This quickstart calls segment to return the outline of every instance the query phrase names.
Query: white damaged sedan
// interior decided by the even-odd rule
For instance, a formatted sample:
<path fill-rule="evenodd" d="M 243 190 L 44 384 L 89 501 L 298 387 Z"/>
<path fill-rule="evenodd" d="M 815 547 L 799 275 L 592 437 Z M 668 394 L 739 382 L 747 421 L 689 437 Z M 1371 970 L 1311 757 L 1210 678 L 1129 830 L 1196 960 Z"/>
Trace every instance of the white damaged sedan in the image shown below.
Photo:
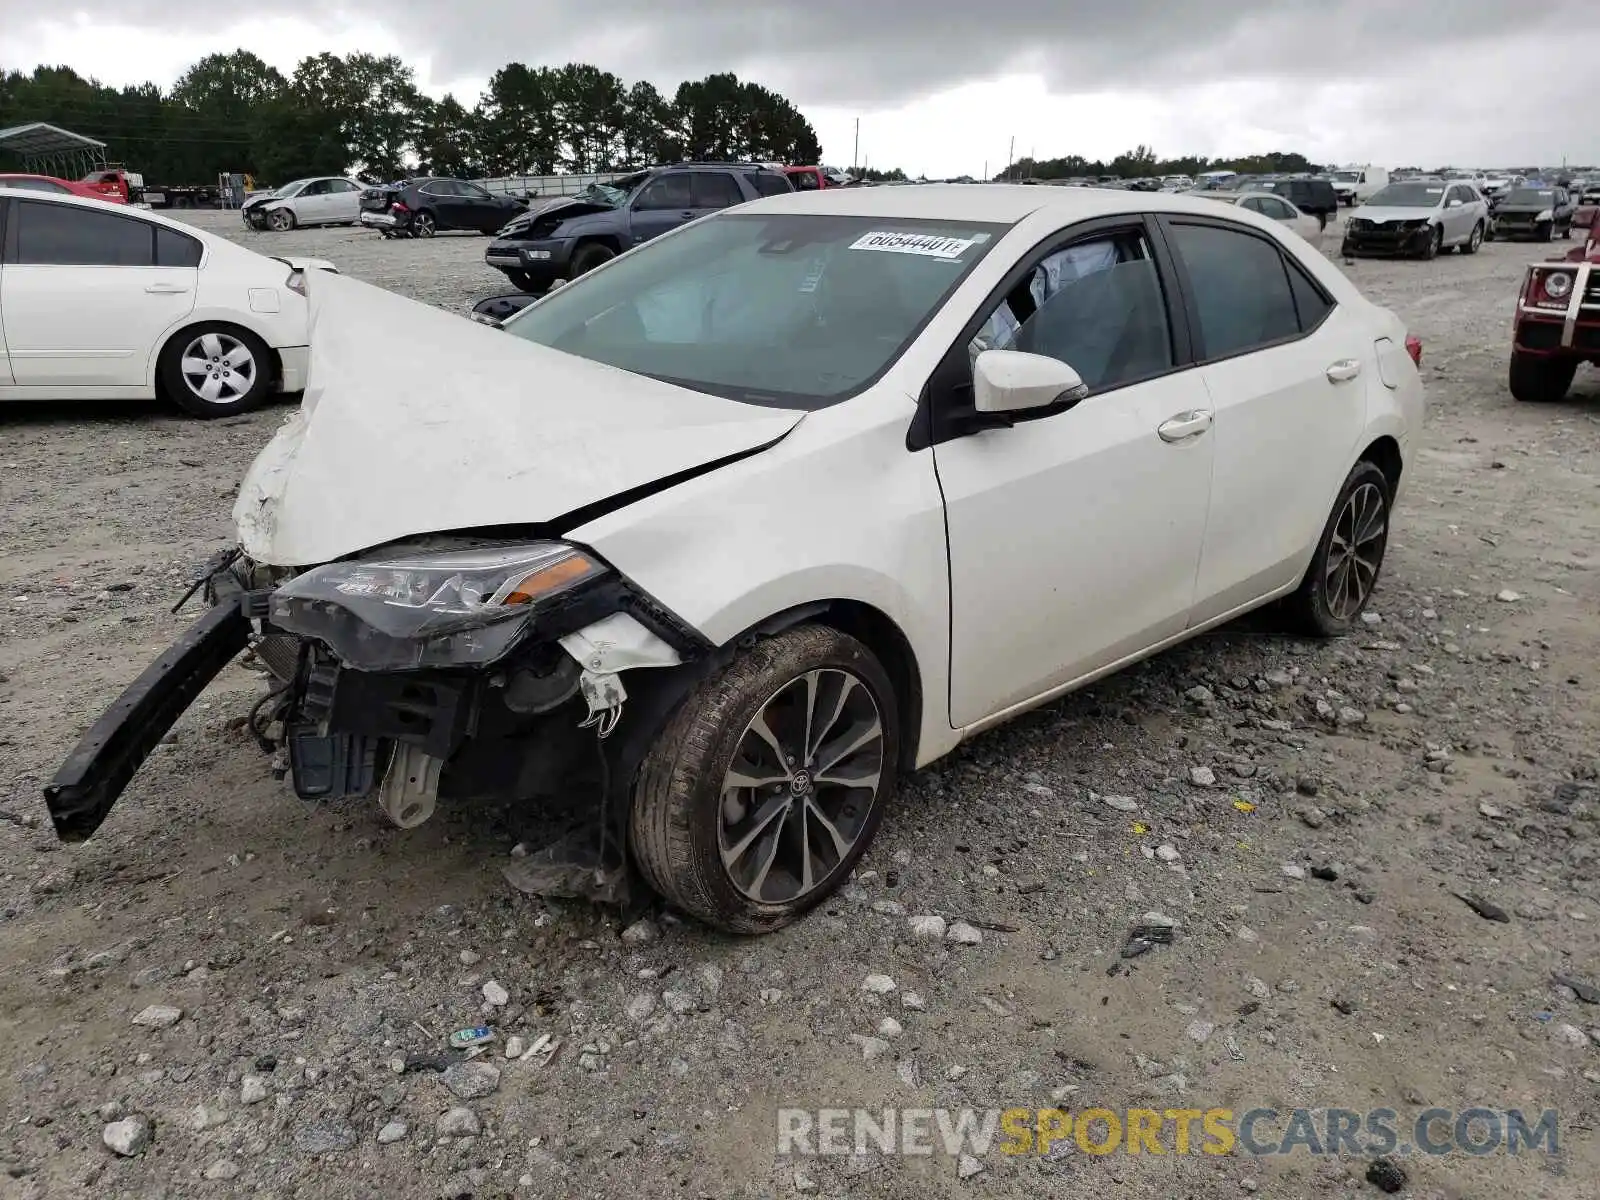
<path fill-rule="evenodd" d="M 1418 341 L 1303 242 L 1257 214 L 1175 195 L 996 186 L 934 186 L 778 196 L 721 212 L 637 248 L 489 328 L 335 275 L 311 278 L 314 349 L 305 401 L 252 466 L 234 508 L 239 540 L 206 569 L 211 609 L 111 707 L 45 790 L 59 837 L 88 838 L 161 735 L 230 659 L 251 643 L 281 679 L 251 723 L 285 750 L 297 793 L 310 799 L 371 795 L 396 824 L 412 826 L 446 804 L 487 797 L 570 809 L 576 795 L 596 833 L 559 842 L 541 860 L 614 899 L 631 878 L 712 926 L 748 933 L 779 928 L 839 886 L 892 809 L 897 775 L 936 760 L 978 732 L 1249 610 L 1276 600 L 1297 629 L 1326 637 L 1350 630 L 1372 594 L 1424 413 Z"/>

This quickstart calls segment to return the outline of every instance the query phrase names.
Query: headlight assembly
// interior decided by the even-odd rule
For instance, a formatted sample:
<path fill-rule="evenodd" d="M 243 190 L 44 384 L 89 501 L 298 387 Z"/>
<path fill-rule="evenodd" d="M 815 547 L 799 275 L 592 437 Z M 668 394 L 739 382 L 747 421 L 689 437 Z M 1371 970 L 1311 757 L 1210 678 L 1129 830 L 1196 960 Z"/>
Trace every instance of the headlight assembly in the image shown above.
<path fill-rule="evenodd" d="M 325 642 L 346 665 L 359 670 L 381 671 L 489 664 L 504 656 L 532 629 L 539 613 L 608 573 L 606 565 L 578 548 L 558 542 L 537 542 L 519 545 L 394 557 L 378 557 L 327 564 L 295 577 L 273 593 L 269 609 L 272 624 L 288 632 Z"/>

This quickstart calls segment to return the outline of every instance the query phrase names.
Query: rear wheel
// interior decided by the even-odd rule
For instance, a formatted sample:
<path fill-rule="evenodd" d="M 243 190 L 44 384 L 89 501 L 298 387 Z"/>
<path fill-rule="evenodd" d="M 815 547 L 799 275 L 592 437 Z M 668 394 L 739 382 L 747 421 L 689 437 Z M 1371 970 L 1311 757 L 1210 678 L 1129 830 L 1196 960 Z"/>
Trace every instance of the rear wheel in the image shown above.
<path fill-rule="evenodd" d="M 1302 632 L 1323 637 L 1341 636 L 1353 629 L 1376 586 L 1386 550 L 1391 492 L 1389 481 L 1375 464 L 1363 460 L 1357 463 L 1344 484 L 1299 589 L 1287 601 L 1285 607 L 1292 624 Z"/>
<path fill-rule="evenodd" d="M 178 333 L 164 347 L 158 363 L 158 373 L 169 398 L 192 415 L 209 419 L 239 414 L 259 407 L 267 398 L 273 383 L 273 365 L 270 350 L 257 336 L 239 327 L 212 323 L 193 326 Z"/>
<path fill-rule="evenodd" d="M 437 224 L 434 214 L 427 210 L 423 210 L 416 213 L 412 218 L 411 229 L 413 236 L 423 238 L 432 238 L 437 233 Z"/>
<path fill-rule="evenodd" d="M 592 242 L 579 247 L 572 259 L 571 278 L 576 278 L 604 264 L 616 256 L 615 251 L 602 244 Z"/>
<path fill-rule="evenodd" d="M 1509 368 L 1509 389 L 1516 401 L 1533 403 L 1547 403 L 1559 401 L 1566 396 L 1574 380 L 1577 363 L 1571 359 L 1540 357 L 1513 352 Z"/>
<path fill-rule="evenodd" d="M 824 899 L 841 884 L 869 845 L 894 792 L 900 733 L 896 696 L 884 669 L 864 643 L 828 627 L 807 624 L 758 643 L 692 692 L 649 750 L 635 787 L 630 818 L 630 845 L 646 881 L 670 903 L 716 928 L 749 935 L 778 929 Z"/>

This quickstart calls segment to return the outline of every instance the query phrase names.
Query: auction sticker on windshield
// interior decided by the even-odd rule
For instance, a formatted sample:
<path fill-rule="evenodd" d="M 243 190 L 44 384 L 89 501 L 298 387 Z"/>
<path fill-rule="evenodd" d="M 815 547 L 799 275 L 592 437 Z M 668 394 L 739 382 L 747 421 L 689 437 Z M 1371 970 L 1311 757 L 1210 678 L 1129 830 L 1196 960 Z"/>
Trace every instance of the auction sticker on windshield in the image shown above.
<path fill-rule="evenodd" d="M 888 232 L 868 232 L 851 244 L 850 249 L 910 254 L 949 260 L 957 259 L 968 249 L 977 243 L 978 239 L 963 239 L 944 236 Z"/>

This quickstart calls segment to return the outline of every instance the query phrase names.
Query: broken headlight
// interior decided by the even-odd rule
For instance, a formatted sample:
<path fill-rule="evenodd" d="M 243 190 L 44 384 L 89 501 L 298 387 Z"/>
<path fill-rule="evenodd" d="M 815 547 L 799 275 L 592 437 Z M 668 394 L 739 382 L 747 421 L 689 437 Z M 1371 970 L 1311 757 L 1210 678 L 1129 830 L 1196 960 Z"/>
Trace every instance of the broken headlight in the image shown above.
<path fill-rule="evenodd" d="M 324 642 L 344 664 L 359 670 L 382 671 L 489 664 L 505 656 L 527 633 L 540 609 L 607 573 L 606 565 L 578 548 L 555 542 L 345 561 L 317 567 L 290 580 L 271 595 L 271 624 L 287 632 Z"/>

